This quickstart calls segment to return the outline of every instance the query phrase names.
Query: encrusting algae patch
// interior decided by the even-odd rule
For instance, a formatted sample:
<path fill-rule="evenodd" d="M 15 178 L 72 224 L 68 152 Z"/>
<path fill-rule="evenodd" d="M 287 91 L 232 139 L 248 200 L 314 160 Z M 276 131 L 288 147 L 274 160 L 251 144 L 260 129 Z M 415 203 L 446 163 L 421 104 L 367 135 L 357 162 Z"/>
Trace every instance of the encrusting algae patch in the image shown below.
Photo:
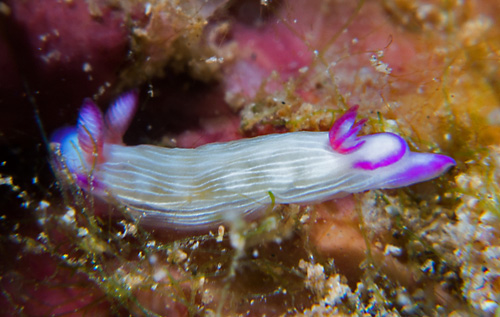
<path fill-rule="evenodd" d="M 403 136 L 412 151 L 451 155 L 458 165 L 438 179 L 398 189 L 369 191 L 314 205 L 272 205 L 266 214 L 233 225 L 198 231 L 170 230 L 154 225 L 142 226 L 124 209 L 102 202 L 68 182 L 39 183 L 38 174 L 30 175 L 34 184 L 19 186 L 20 170 L 12 168 L 16 157 L 13 153 L 2 163 L 1 188 L 5 196 L 1 218 L 2 239 L 1 302 L 11 314 L 110 313 L 116 315 L 329 315 L 499 315 L 500 279 L 500 187 L 500 100 L 499 96 L 500 44 L 499 6 L 493 1 L 319 1 L 239 2 L 208 4 L 192 1 L 184 5 L 175 1 L 114 1 L 102 5 L 123 13 L 130 42 L 127 63 L 121 66 L 116 82 L 100 87 L 105 90 L 139 87 L 148 92 L 129 133 L 134 140 L 154 139 L 150 135 L 162 135 L 176 146 L 222 141 L 229 134 L 237 138 L 293 131 L 327 131 L 348 107 L 359 104 L 359 116 L 368 119 L 360 135 L 390 132 Z M 160 113 L 172 115 L 177 122 L 171 131 L 156 124 Z M 175 111 L 163 105 L 168 95 L 174 96 Z M 4 0 L 14 18 L 17 5 Z M 47 156 L 31 158 L 48 166 Z M 188 108 L 191 100 L 198 102 L 197 108 Z M 56 6 L 71 6 L 71 0 Z"/>

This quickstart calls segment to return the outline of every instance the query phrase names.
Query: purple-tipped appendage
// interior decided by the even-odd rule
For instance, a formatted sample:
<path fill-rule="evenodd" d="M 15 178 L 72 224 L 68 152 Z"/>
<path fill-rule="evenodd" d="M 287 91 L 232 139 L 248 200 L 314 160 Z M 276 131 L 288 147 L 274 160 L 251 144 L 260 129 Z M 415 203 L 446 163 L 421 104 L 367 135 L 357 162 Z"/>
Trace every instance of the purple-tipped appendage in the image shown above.
<path fill-rule="evenodd" d="M 86 157 L 86 159 L 91 159 L 92 154 L 101 155 L 104 141 L 104 123 L 102 114 L 100 110 L 90 98 L 86 98 L 80 111 L 77 126 L 78 143 L 82 151 Z"/>
<path fill-rule="evenodd" d="M 343 116 L 336 120 L 329 132 L 329 139 L 331 147 L 337 152 L 343 154 L 347 154 L 352 152 L 359 148 L 364 142 L 357 137 L 357 134 L 361 129 L 366 120 L 364 119 L 356 123 L 355 121 L 357 112 L 359 106 L 357 105 L 348 110 Z"/>
<path fill-rule="evenodd" d="M 122 142 L 122 138 L 129 126 L 134 116 L 137 109 L 138 99 L 138 90 L 134 90 L 123 94 L 117 98 L 107 111 L 105 117 L 106 130 L 105 137 L 106 138 L 105 142 L 108 143 L 118 144 Z"/>

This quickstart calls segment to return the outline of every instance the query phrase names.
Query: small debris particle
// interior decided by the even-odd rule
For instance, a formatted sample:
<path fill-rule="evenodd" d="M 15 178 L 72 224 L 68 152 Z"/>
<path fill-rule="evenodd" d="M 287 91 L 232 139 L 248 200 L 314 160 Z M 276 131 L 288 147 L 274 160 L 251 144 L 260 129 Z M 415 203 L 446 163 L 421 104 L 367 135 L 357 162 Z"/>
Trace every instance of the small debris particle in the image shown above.
<path fill-rule="evenodd" d="M 37 208 L 35 209 L 39 211 L 47 209 L 50 205 L 51 204 L 47 201 L 44 200 L 40 201 Z"/>
<path fill-rule="evenodd" d="M 77 236 L 79 237 L 83 237 L 88 235 L 88 229 L 87 229 L 83 227 L 79 227 L 78 230 Z"/>
<path fill-rule="evenodd" d="M 305 66 L 303 67 L 298 70 L 299 72 L 299 73 L 303 74 L 307 72 L 309 69 L 309 67 Z"/>
<path fill-rule="evenodd" d="M 150 4 L 149 2 L 145 4 L 145 8 L 144 13 L 146 16 L 150 15 L 152 10 L 152 7 L 151 2 Z"/>
<path fill-rule="evenodd" d="M 183 261 L 187 259 L 187 254 L 183 251 L 179 249 L 177 249 L 170 253 L 167 260 L 174 263 L 178 264 L 183 262 Z"/>
<path fill-rule="evenodd" d="M 82 65 L 82 69 L 85 73 L 86 71 L 87 73 L 92 71 L 92 67 L 90 63 L 86 62 Z"/>
<path fill-rule="evenodd" d="M 402 252 L 402 249 L 393 245 L 387 244 L 384 251 L 384 255 L 391 255 L 396 257 L 401 256 Z"/>
<path fill-rule="evenodd" d="M 317 293 L 322 293 L 324 286 L 324 282 L 326 278 L 324 272 L 324 267 L 319 264 L 314 264 L 304 261 L 302 258 L 299 262 L 299 268 L 304 271 L 306 271 L 307 276 L 305 282 L 305 286 L 310 289 Z"/>
<path fill-rule="evenodd" d="M 200 245 L 199 241 L 196 241 L 191 247 L 192 250 L 196 250 L 199 246 Z"/>
<path fill-rule="evenodd" d="M 69 207 L 68 206 L 67 211 L 63 217 L 62 218 L 63 221 L 67 224 L 71 224 L 75 223 L 75 211 L 73 208 Z"/>
<path fill-rule="evenodd" d="M 372 55 L 370 59 L 370 61 L 372 65 L 375 69 L 378 72 L 386 74 L 390 74 L 392 71 L 392 70 L 388 65 L 388 64 L 381 61 L 380 61 L 376 55 Z"/>
<path fill-rule="evenodd" d="M 8 176 L 10 177 L 4 177 L 0 178 L 0 185 L 7 185 L 12 186 L 13 182 L 12 181 L 12 177 Z"/>
<path fill-rule="evenodd" d="M 430 259 L 428 259 L 421 267 L 422 272 L 433 274 L 434 272 L 434 261 Z"/>
<path fill-rule="evenodd" d="M 218 228 L 218 234 L 216 240 L 217 242 L 221 242 L 223 241 L 223 237 L 225 232 L 225 227 L 222 225 L 221 224 Z"/>
<path fill-rule="evenodd" d="M 163 269 L 159 269 L 155 271 L 153 275 L 153 278 L 155 282 L 159 282 L 164 279 L 167 275 L 166 271 Z"/>
<path fill-rule="evenodd" d="M 252 253 L 252 255 L 255 259 L 256 258 L 259 256 L 259 251 L 256 249 L 254 249 Z"/>

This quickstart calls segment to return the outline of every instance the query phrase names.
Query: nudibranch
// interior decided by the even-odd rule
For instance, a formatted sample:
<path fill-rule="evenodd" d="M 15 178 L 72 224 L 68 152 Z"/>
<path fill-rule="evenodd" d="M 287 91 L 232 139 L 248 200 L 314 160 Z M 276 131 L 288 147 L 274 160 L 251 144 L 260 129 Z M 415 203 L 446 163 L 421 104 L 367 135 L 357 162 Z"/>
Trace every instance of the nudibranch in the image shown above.
<path fill-rule="evenodd" d="M 320 202 L 367 190 L 396 188 L 428 180 L 439 176 L 456 163 L 453 159 L 445 155 L 412 152 L 403 138 L 393 133 L 383 133 L 361 136 L 357 135 L 366 120 L 356 122 L 357 106 L 350 109 L 335 122 L 329 132 L 298 132 L 268 135 L 222 143 L 207 144 L 194 149 L 176 148 L 166 148 L 150 145 L 124 146 L 122 138 L 136 111 L 138 99 L 137 92 L 133 91 L 119 96 L 104 115 L 90 99 L 85 100 L 81 109 L 76 127 L 60 129 L 53 135 L 51 147 L 59 154 L 57 168 L 68 171 L 74 182 L 86 192 L 122 206 L 140 216 L 171 228 L 188 227 L 211 227 L 265 208 L 273 204 L 304 204 Z"/>

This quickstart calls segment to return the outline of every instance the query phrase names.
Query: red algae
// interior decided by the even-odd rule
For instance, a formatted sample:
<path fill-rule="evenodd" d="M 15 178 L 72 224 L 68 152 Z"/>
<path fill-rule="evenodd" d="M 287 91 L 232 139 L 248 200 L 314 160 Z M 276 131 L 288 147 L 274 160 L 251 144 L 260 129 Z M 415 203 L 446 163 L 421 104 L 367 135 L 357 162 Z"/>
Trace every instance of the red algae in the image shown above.
<path fill-rule="evenodd" d="M 18 110 L 14 105 L 31 108 L 27 98 L 23 98 L 25 87 L 29 86 L 30 90 L 37 95 L 39 106 L 47 111 L 41 114 L 47 128 L 51 131 L 66 120 L 69 115 L 75 111 L 76 106 L 83 98 L 94 95 L 102 95 L 117 79 L 117 71 L 125 61 L 127 56 L 128 36 L 124 13 L 104 4 L 100 5 L 100 16 L 93 15 L 88 9 L 88 3 L 84 0 L 64 1 L 50 0 L 48 1 L 3 1 L 2 4 L 8 8 L 8 12 L 2 15 L 2 25 L 5 29 L 0 39 L 2 48 L 10 54 L 4 62 L 8 68 L 0 73 L 0 100 L 4 112 L 0 119 L 3 132 L 10 135 L 17 130 L 25 131 L 25 139 L 29 140 L 30 136 L 36 134 L 36 125 L 26 119 L 26 112 Z"/>
<path fill-rule="evenodd" d="M 63 103 L 78 106 L 82 96 L 106 96 L 125 87 L 138 86 L 144 91 L 137 117 L 125 139 L 135 143 L 151 143 L 187 147 L 269 133 L 295 131 L 327 131 L 334 120 L 348 107 L 359 103 L 361 115 L 369 119 L 362 133 L 393 132 L 407 139 L 412 150 L 448 154 L 457 161 L 456 169 L 436 180 L 396 190 L 377 190 L 309 206 L 275 206 L 255 219 L 230 228 L 224 226 L 201 232 L 167 230 L 161 226 L 141 227 L 124 210 L 103 204 L 69 183 L 56 183 L 48 173 L 47 157 L 25 142 L 26 136 L 3 138 L 12 128 L 1 127 L 6 158 L 1 160 L 1 189 L 5 197 L 1 220 L 3 255 L 0 302 L 13 314 L 89 314 L 186 316 L 191 315 L 319 315 L 384 314 L 433 315 L 498 315 L 500 259 L 499 195 L 500 133 L 498 82 L 499 68 L 499 6 L 493 2 L 381 1 L 243 1 L 235 3 L 224 1 L 72 1 L 54 1 L 37 9 L 28 2 L 0 2 L 0 11 L 6 22 L 24 26 L 27 52 L 39 65 L 35 71 L 7 66 L 33 89 L 48 133 L 61 124 L 59 92 L 66 96 Z M 19 47 L 2 35 L 8 45 L 7 55 L 16 60 Z M 9 104 L 27 104 L 25 98 L 9 97 Z M 5 117 L 19 120 L 21 112 L 14 108 Z"/>

